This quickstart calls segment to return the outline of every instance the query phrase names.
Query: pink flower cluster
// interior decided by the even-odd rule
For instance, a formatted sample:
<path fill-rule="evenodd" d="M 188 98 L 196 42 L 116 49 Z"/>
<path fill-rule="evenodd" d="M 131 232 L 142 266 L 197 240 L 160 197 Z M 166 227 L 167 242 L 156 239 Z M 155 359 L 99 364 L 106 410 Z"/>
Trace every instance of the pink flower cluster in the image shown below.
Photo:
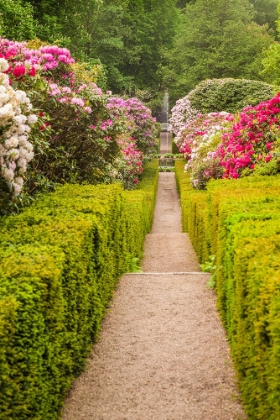
<path fill-rule="evenodd" d="M 43 46 L 36 50 L 27 48 L 27 42 L 17 42 L 6 39 L 0 38 L 0 56 L 8 60 L 10 64 L 10 69 L 7 71 L 15 76 L 13 77 L 20 78 L 27 74 L 30 76 L 35 76 L 37 70 L 39 69 L 44 72 L 52 71 L 57 68 L 58 68 L 61 63 L 67 65 L 75 62 L 68 49 L 55 46 Z"/>
<path fill-rule="evenodd" d="M 280 92 L 278 95 L 267 101 L 253 107 L 249 106 L 239 113 L 237 122 L 233 124 L 231 131 L 222 135 L 222 142 L 218 147 L 215 153 L 215 157 L 219 158 L 221 164 L 225 170 L 223 178 L 238 178 L 244 168 L 248 167 L 253 170 L 256 164 L 262 161 L 269 162 L 272 158 L 273 147 L 278 136 L 280 127 L 279 123 L 280 111 Z"/>
<path fill-rule="evenodd" d="M 92 114 L 92 108 L 88 105 L 88 101 L 84 98 L 80 96 L 77 95 L 78 90 L 76 91 L 67 86 L 60 86 L 56 83 L 49 83 L 48 86 L 48 95 L 56 99 L 58 102 L 65 103 L 77 106 L 79 108 L 88 114 Z"/>
<path fill-rule="evenodd" d="M 116 179 L 120 180 L 126 189 L 132 189 L 139 181 L 139 176 L 143 170 L 142 162 L 143 158 L 143 153 L 138 150 L 133 137 L 129 137 L 122 135 L 118 141 L 121 151 L 119 158 L 114 162 L 113 168 L 111 172 L 111 176 Z"/>
<path fill-rule="evenodd" d="M 129 167 L 129 172 L 138 175 L 143 171 L 142 161 L 143 157 L 143 153 L 137 149 L 133 138 L 131 138 L 131 142 L 125 145 L 125 146 L 122 150 L 123 155 L 125 156 L 125 160 L 126 160 Z M 137 178 L 132 182 L 137 183 L 138 183 L 138 179 Z"/>
<path fill-rule="evenodd" d="M 123 115 L 130 119 L 130 120 L 134 126 L 132 126 L 132 135 L 135 139 L 138 149 L 145 153 L 149 152 L 149 150 L 153 147 L 155 143 L 156 125 L 156 119 L 152 117 L 151 110 L 145 106 L 143 104 L 138 98 L 134 98 L 124 99 L 117 97 L 112 97 L 108 99 L 107 108 L 112 110 L 114 115 Z"/>

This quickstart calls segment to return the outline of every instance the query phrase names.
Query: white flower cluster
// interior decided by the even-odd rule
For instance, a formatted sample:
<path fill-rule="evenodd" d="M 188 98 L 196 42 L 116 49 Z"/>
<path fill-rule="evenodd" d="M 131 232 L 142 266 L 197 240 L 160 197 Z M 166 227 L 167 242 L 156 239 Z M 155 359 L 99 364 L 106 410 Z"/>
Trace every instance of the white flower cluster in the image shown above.
<path fill-rule="evenodd" d="M 192 108 L 190 100 L 186 96 L 176 102 L 175 106 L 171 110 L 172 115 L 169 121 L 169 126 L 168 130 L 174 133 L 177 138 L 180 134 L 180 133 L 185 127 L 185 126 L 195 119 L 200 112 L 197 110 Z"/>
<path fill-rule="evenodd" d="M 210 147 L 213 140 L 216 136 L 225 130 L 225 127 L 222 125 L 215 124 L 217 125 L 210 126 L 209 130 L 202 137 L 198 143 L 195 139 L 193 142 L 193 146 L 192 151 L 190 155 L 190 159 L 185 166 L 185 170 L 191 168 L 193 163 L 197 158 L 200 159 L 200 155 L 199 153 L 201 149 L 206 147 Z M 213 152 L 208 152 L 206 157 L 205 157 L 201 160 L 206 161 L 213 158 Z"/>
<path fill-rule="evenodd" d="M 37 120 L 36 115 L 30 114 L 32 107 L 29 99 L 24 91 L 14 90 L 9 84 L 9 77 L 1 72 L 8 70 L 8 62 L 4 59 L 0 57 L 0 130 L 1 134 L 0 143 L 0 173 L 7 183 L 11 191 L 15 195 L 20 195 L 24 181 L 23 176 L 27 169 L 27 165 L 32 159 L 34 155 L 33 146 L 28 140 L 28 136 L 31 130 L 30 124 L 34 124 Z"/>

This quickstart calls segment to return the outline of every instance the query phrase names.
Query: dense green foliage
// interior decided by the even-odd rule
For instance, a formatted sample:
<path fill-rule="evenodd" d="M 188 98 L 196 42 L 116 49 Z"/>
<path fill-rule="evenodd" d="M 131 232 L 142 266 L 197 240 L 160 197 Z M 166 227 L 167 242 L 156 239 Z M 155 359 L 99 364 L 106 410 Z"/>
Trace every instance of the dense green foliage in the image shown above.
<path fill-rule="evenodd" d="M 16 40 L 39 38 L 43 41 L 69 47 L 75 57 L 92 64 L 102 62 L 106 69 L 108 80 L 108 88 L 115 93 L 127 93 L 132 96 L 136 94 L 141 99 L 151 103 L 154 109 L 160 105 L 162 93 L 166 88 L 170 89 L 172 99 L 175 100 L 185 95 L 199 82 L 208 78 L 230 77 L 260 79 L 262 51 L 274 42 L 267 31 L 267 27 L 275 29 L 275 22 L 277 18 L 277 0 L 240 0 L 236 1 L 214 0 L 205 1 L 173 0 L 158 1 L 154 0 L 82 0 L 78 2 L 71 0 L 61 1 L 47 0 L 39 2 L 35 0 L 0 0 L 0 35 Z"/>
<path fill-rule="evenodd" d="M 190 101 L 193 108 L 199 110 L 205 114 L 216 111 L 224 111 L 234 113 L 248 105 L 254 106 L 271 98 L 274 94 L 273 87 L 266 83 L 260 81 L 241 79 L 225 78 L 227 79 L 213 79 L 200 82 L 188 95 L 187 97 Z"/>
<path fill-rule="evenodd" d="M 36 20 L 32 16 L 33 9 L 29 3 L 23 4 L 21 0 L 0 0 L 0 36 L 6 38 L 14 39 L 20 41 L 34 38 L 37 33 L 37 24 Z"/>
<path fill-rule="evenodd" d="M 276 27 L 275 23 L 277 16 L 277 7 L 280 0 L 248 0 L 254 8 L 254 21 L 260 25 L 268 24 L 270 28 L 275 29 Z M 177 7 L 184 9 L 188 3 L 194 2 L 197 0 L 177 0 Z"/>
<path fill-rule="evenodd" d="M 174 41 L 174 47 L 167 57 L 169 65 L 166 67 L 164 76 L 172 99 L 184 96 L 201 81 L 206 79 L 232 77 L 258 80 L 263 50 L 268 48 L 273 42 L 273 37 L 267 32 L 267 28 L 256 24 L 253 20 L 253 10 L 247 0 L 212 0 L 208 1 L 198 0 L 194 3 L 189 3 L 185 10 L 182 23 Z"/>
<path fill-rule="evenodd" d="M 271 29 L 276 29 L 276 24 L 275 22 L 277 18 L 277 7 L 279 3 L 279 0 L 249 0 L 250 2 L 254 7 L 256 11 L 256 13 L 254 19 L 259 25 L 263 25 L 267 23 Z"/>
<path fill-rule="evenodd" d="M 279 195 L 280 177 L 250 177 L 232 181 L 226 180 L 211 181 L 207 191 L 195 191 L 190 188 L 189 176 L 183 173 L 183 163 L 176 162 L 176 175 L 180 190 L 184 230 L 188 231 L 201 263 L 209 260 L 210 255 L 215 255 L 215 263 L 217 267 L 215 278 L 218 306 L 225 327 L 227 331 L 232 355 L 237 372 L 244 406 L 250 418 L 276 420 L 280 415 L 280 404 L 279 385 L 280 323 L 278 315 L 280 308 L 279 281 L 279 260 L 280 256 L 279 241 L 279 210 L 280 204 Z"/>
<path fill-rule="evenodd" d="M 109 68 L 114 67 L 122 76 L 124 80 L 117 80 L 113 81 L 113 77 L 108 76 L 111 81 L 110 87 L 117 91 L 125 89 L 134 95 L 136 89 L 144 90 L 148 88 L 154 89 L 158 89 L 160 81 L 159 69 L 163 62 L 163 49 L 171 47 L 174 34 L 179 17 L 178 9 L 176 9 L 174 0 L 164 0 L 160 2 L 154 0 L 150 1 L 144 0 L 139 0 L 135 1 L 128 1 L 126 8 L 122 1 L 122 18 L 117 28 L 119 35 L 119 42 L 121 47 L 117 53 L 118 55 L 114 61 L 104 43 L 108 36 L 108 26 L 101 21 L 103 15 L 108 20 L 108 14 L 105 6 L 101 11 L 102 15 L 97 19 L 97 27 L 102 31 L 93 46 L 94 54 Z M 109 27 L 112 28 L 112 21 L 114 21 L 114 16 L 111 17 Z M 111 59 L 111 64 L 107 61 Z M 112 3 L 108 1 L 108 5 Z"/>
<path fill-rule="evenodd" d="M 126 91 L 134 95 L 136 89 L 146 89 L 150 87 L 157 89 L 160 82 L 158 71 L 163 61 L 162 49 L 171 47 L 172 41 L 179 18 L 179 11 L 176 5 L 176 0 L 164 0 L 160 2 L 153 0 L 106 0 L 102 1 L 96 0 L 83 0 L 79 2 L 69 0 L 65 2 L 49 0 L 42 2 L 30 0 L 25 3 L 31 3 L 34 9 L 34 16 L 39 24 L 37 36 L 45 41 L 57 39 L 60 43 L 69 47 L 75 57 L 86 61 L 94 59 L 99 60 L 105 65 L 108 76 L 108 87 L 116 93 Z"/>
<path fill-rule="evenodd" d="M 81 370 L 92 343 L 97 337 L 101 321 L 120 274 L 133 268 L 135 258 L 141 259 L 145 234 L 150 230 L 157 183 L 157 160 L 148 164 L 137 190 L 125 193 L 118 185 L 103 186 L 90 186 L 68 185 L 59 187 L 56 192 L 40 198 L 33 205 L 18 216 L 5 218 L 1 223 L 0 258 L 1 262 L 0 277 L 0 381 L 1 385 L 0 406 L 0 419 L 48 419 L 56 420 L 64 397 L 73 379 Z"/>
<path fill-rule="evenodd" d="M 263 68 L 261 73 L 264 79 L 270 83 L 273 83 L 279 85 L 280 83 L 280 46 L 279 42 L 278 42 L 271 45 L 268 50 L 265 51 L 264 58 L 262 62 Z M 276 22 L 278 37 L 280 33 L 280 21 L 279 16 L 280 10 L 280 6 L 278 6 L 278 19 Z"/>

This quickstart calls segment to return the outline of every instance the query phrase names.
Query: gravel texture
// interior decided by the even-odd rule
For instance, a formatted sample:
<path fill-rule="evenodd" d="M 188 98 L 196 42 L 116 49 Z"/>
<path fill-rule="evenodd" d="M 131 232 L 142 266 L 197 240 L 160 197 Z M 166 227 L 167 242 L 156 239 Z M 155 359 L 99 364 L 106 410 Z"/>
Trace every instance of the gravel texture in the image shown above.
<path fill-rule="evenodd" d="M 246 419 L 239 398 L 225 333 L 217 314 L 215 303 L 215 294 L 205 286 L 209 276 L 201 272 L 194 252 L 187 235 L 181 232 L 179 199 L 176 190 L 174 173 L 160 173 L 159 188 L 152 232 L 147 236 L 145 247 L 145 257 L 142 265 L 144 274 L 126 274 L 120 280 L 109 310 L 104 320 L 99 342 L 94 346 L 85 371 L 76 381 L 65 402 L 62 420 L 240 420 Z"/>

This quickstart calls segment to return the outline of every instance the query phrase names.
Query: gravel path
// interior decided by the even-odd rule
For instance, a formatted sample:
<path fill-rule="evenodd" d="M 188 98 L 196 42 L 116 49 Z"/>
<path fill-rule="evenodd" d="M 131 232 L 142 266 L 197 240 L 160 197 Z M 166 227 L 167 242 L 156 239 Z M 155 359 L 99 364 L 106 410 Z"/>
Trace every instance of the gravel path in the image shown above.
<path fill-rule="evenodd" d="M 145 249 L 145 257 L 142 263 L 144 274 L 127 274 L 121 278 L 109 311 L 104 320 L 99 342 L 94 347 L 85 372 L 76 381 L 65 403 L 63 420 L 239 420 L 246 418 L 239 402 L 230 356 L 225 334 L 217 315 L 214 293 L 205 287 L 209 276 L 201 272 L 187 234 L 181 232 L 179 199 L 176 190 L 174 173 L 160 173 L 159 185 L 153 230 L 146 238 Z"/>

